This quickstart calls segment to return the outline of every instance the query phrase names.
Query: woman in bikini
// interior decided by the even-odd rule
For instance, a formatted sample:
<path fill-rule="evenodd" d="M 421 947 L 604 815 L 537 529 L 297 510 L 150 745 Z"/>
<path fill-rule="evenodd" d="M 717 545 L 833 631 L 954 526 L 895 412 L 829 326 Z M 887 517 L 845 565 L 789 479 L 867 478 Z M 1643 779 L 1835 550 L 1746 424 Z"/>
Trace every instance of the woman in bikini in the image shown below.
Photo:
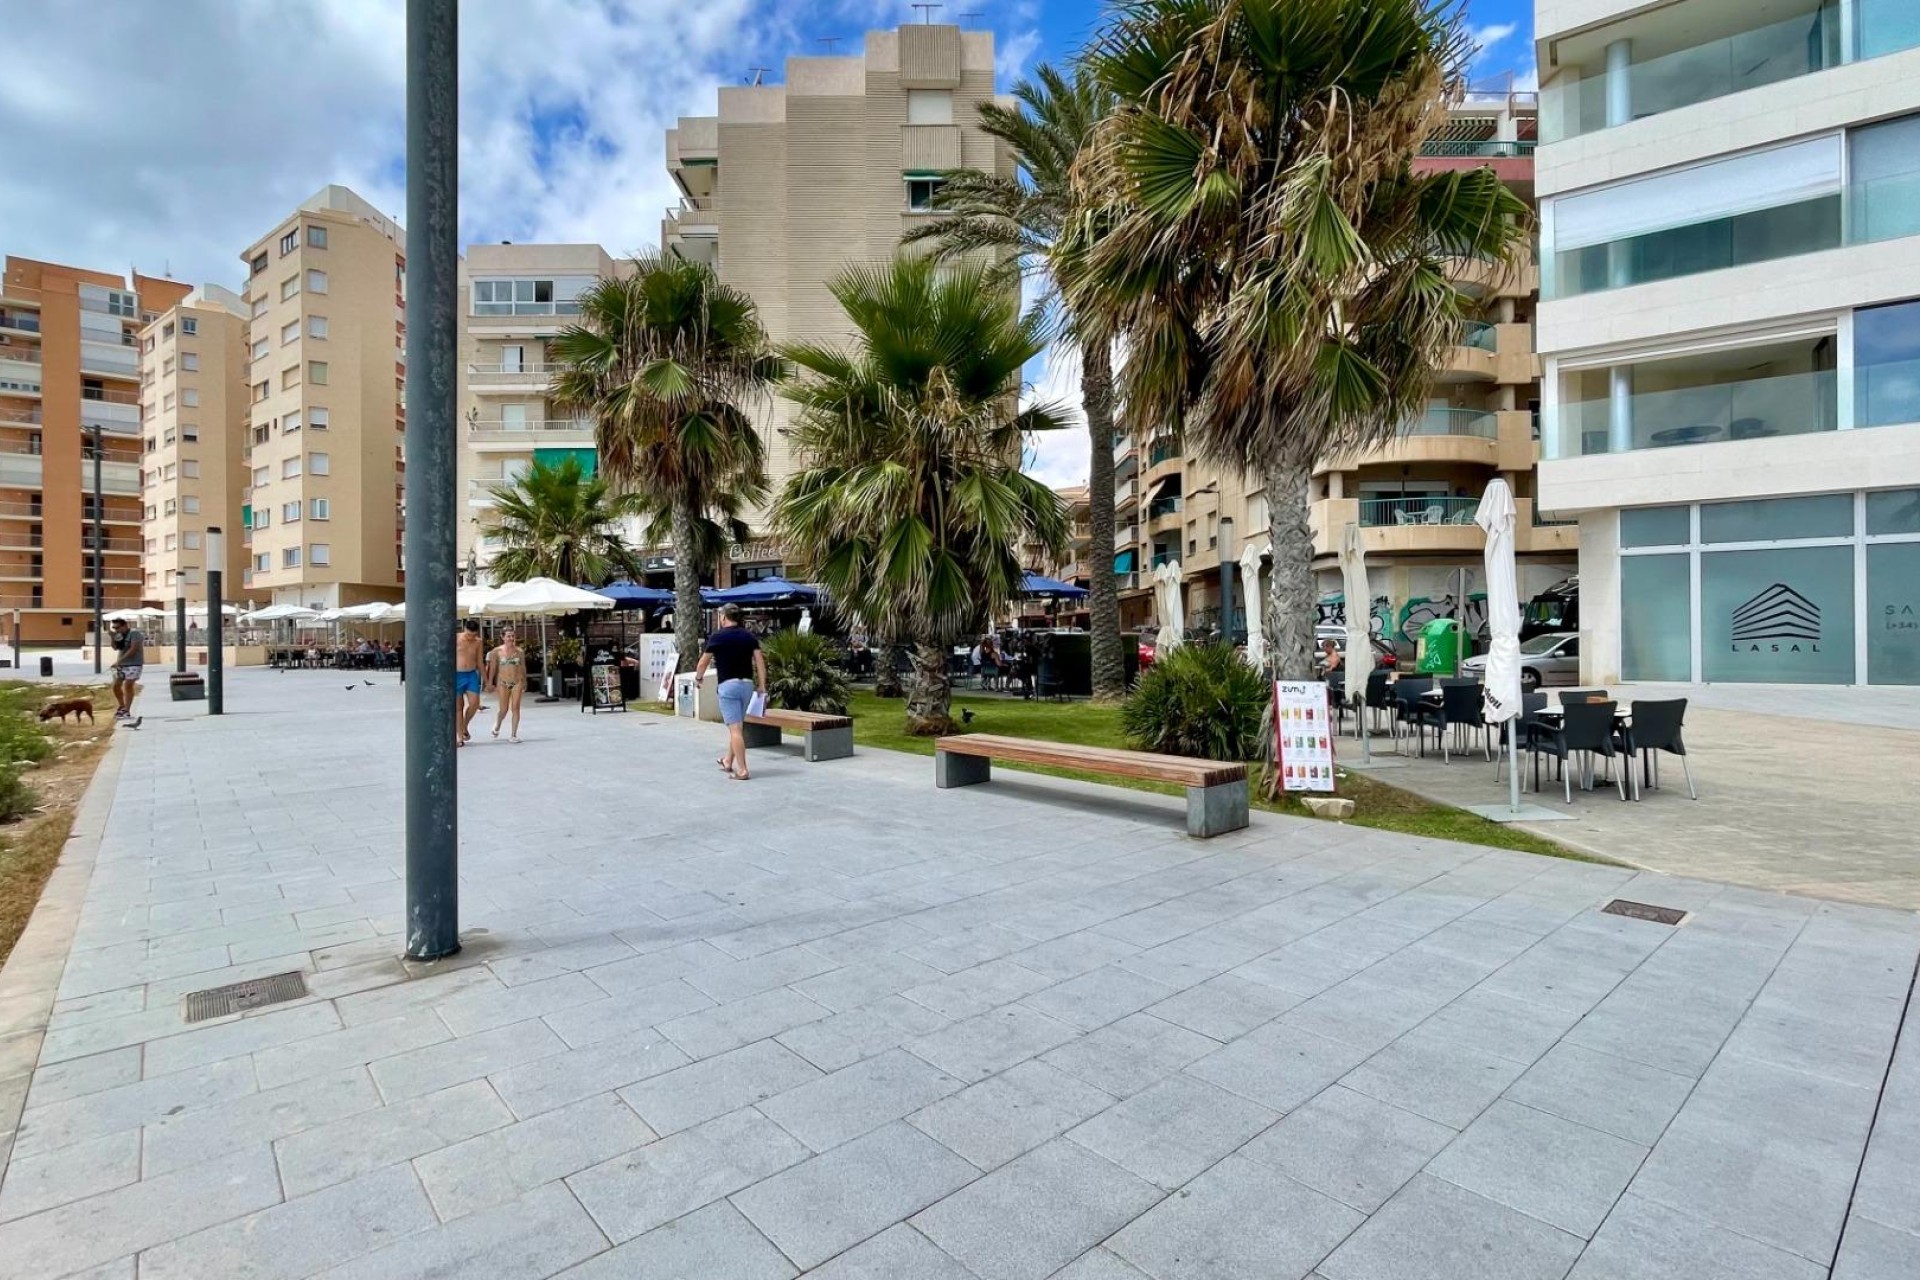
<path fill-rule="evenodd" d="M 526 683 L 524 651 L 517 644 L 515 631 L 510 626 L 502 631 L 500 642 L 488 655 L 486 661 L 487 683 L 498 699 L 496 722 L 491 733 L 493 738 L 498 739 L 503 723 L 509 726 L 509 742 L 519 744 L 518 730 L 522 700 Z"/>

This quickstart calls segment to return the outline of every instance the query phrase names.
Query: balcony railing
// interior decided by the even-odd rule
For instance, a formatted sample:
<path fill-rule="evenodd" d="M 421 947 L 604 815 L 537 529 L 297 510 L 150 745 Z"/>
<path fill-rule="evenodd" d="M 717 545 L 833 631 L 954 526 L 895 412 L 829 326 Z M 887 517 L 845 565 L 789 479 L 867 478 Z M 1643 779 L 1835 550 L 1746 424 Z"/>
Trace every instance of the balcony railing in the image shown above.
<path fill-rule="evenodd" d="M 1471 140 L 1436 140 L 1423 143 L 1419 154 L 1428 157 L 1509 158 L 1530 157 L 1534 155 L 1537 144 L 1533 141 Z"/>
<path fill-rule="evenodd" d="M 140 401 L 138 394 L 133 392 L 104 389 L 82 389 L 82 400 L 118 404 L 138 405 Z"/>
<path fill-rule="evenodd" d="M 13 502 L 0 502 L 0 517 L 16 517 L 32 519 L 41 519 L 43 515 L 42 507 L 37 504 Z"/>
<path fill-rule="evenodd" d="M 16 312 L 0 312 L 0 327 L 27 332 L 41 332 L 41 322 L 37 316 Z"/>
<path fill-rule="evenodd" d="M 1150 503 L 1148 509 L 1148 516 L 1151 521 L 1167 515 L 1179 513 L 1182 509 L 1182 498 L 1177 495 L 1157 499 Z"/>
<path fill-rule="evenodd" d="M 512 366 L 498 362 L 471 362 L 468 367 L 470 374 L 478 376 L 513 376 L 524 375 L 530 378 L 539 378 L 544 377 L 559 366 L 553 363 L 522 362 Z"/>
<path fill-rule="evenodd" d="M 1360 499 L 1359 504 L 1359 524 L 1364 527 L 1473 525 L 1479 502 L 1477 497 L 1452 497 L 1436 495 L 1399 495 L 1388 497 Z"/>
<path fill-rule="evenodd" d="M 19 426 L 37 426 L 42 424 L 43 418 L 42 410 L 35 408 L 0 408 L 0 424 Z"/>
<path fill-rule="evenodd" d="M 1151 467 L 1181 456 L 1181 448 L 1177 441 L 1161 440 L 1153 443 L 1150 448 L 1149 453 L 1148 466 Z"/>
<path fill-rule="evenodd" d="M 1831 431 L 1838 429 L 1837 375 L 1832 369 L 1629 394 L 1624 415 L 1616 423 L 1612 401 L 1602 398 L 1561 403 L 1558 430 L 1550 430 L 1545 445 L 1549 459 Z"/>
<path fill-rule="evenodd" d="M 1460 345 L 1488 352 L 1495 352 L 1497 344 L 1497 330 L 1494 325 L 1480 321 L 1469 321 L 1465 326 Z"/>
<path fill-rule="evenodd" d="M 1497 417 L 1492 411 L 1460 408 L 1429 408 L 1420 416 L 1403 425 L 1400 432 L 1401 436 L 1467 436 L 1489 439 L 1497 439 Z"/>
<path fill-rule="evenodd" d="M 591 420 L 577 419 L 529 419 L 513 421 L 481 418 L 473 420 L 470 425 L 470 438 L 476 440 L 498 440 L 545 434 L 592 435 L 596 427 Z"/>
<path fill-rule="evenodd" d="M 1150 569 L 1156 569 L 1168 563 L 1176 563 L 1177 559 L 1174 553 L 1164 552 L 1155 554 L 1150 558 L 1149 565 Z"/>
<path fill-rule="evenodd" d="M 42 364 L 42 354 L 40 348 L 9 344 L 0 344 L 0 360 L 34 364 Z"/>

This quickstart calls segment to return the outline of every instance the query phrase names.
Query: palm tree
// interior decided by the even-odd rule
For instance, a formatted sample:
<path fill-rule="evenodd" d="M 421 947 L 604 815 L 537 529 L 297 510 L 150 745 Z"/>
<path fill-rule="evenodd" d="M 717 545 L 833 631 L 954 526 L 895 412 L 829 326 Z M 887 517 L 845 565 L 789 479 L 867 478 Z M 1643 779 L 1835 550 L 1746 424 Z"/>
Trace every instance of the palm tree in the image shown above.
<path fill-rule="evenodd" d="M 496 504 L 487 530 L 504 544 L 489 566 L 496 581 L 516 581 L 544 575 L 571 584 L 606 582 L 616 576 L 632 576 L 640 564 L 621 533 L 621 524 L 630 511 L 630 499 L 611 493 L 606 480 L 586 472 L 579 458 L 570 456 L 556 463 L 536 463 L 519 477 L 491 489 Z"/>
<path fill-rule="evenodd" d="M 649 512 L 666 512 L 674 557 L 676 642 L 681 670 L 692 669 L 701 647 L 700 575 L 714 564 L 718 540 L 702 536 L 703 522 L 728 519 L 766 499 L 767 491 L 763 445 L 749 415 L 749 402 L 764 396 L 780 372 L 749 296 L 719 281 L 711 266 L 674 257 L 636 257 L 628 274 L 601 281 L 579 298 L 580 318 L 549 343 L 548 357 L 556 366 L 549 393 L 560 409 L 593 414 L 601 469 Z"/>
<path fill-rule="evenodd" d="M 1089 52 L 1089 71 L 1120 103 L 1090 142 L 1075 176 L 1080 199 L 1102 214 L 1074 231 L 1086 250 L 1064 287 L 1077 309 L 1103 315 L 1129 343 L 1124 383 L 1130 409 L 1146 421 L 1177 422 L 1203 457 L 1253 474 L 1265 486 L 1273 567 L 1265 625 L 1277 675 L 1310 679 L 1314 589 L 1308 491 L 1315 459 L 1380 446 L 1422 406 L 1447 349 L 1458 340 L 1470 301 L 1446 274 L 1463 260 L 1510 264 L 1525 241 L 1528 211 L 1490 170 L 1415 174 L 1412 158 L 1441 124 L 1464 71 L 1468 49 L 1456 8 L 1423 0 L 1131 0 Z"/>
<path fill-rule="evenodd" d="M 1060 259 L 1073 244 L 1062 234 L 1073 214 L 1072 168 L 1086 140 L 1113 106 L 1112 93 L 1088 75 L 1072 79 L 1045 63 L 1012 90 L 1017 107 L 985 102 L 979 112 L 983 130 L 1008 144 L 1018 170 L 1012 177 L 961 169 L 945 174 L 934 204 L 951 216 L 922 224 L 907 233 L 907 242 L 930 242 L 942 257 L 983 256 L 1024 277 L 1038 277 L 1043 285 L 1042 304 L 1057 312 Z M 1081 365 L 1081 389 L 1091 446 L 1088 482 L 1092 571 L 1089 597 L 1093 696 L 1099 700 L 1117 699 L 1127 692 L 1116 579 L 1110 568 L 1115 559 L 1113 370 L 1111 338 L 1098 325 L 1099 317 L 1065 310 L 1055 328 L 1076 349 Z"/>
<path fill-rule="evenodd" d="M 1016 548 L 1025 540 L 1058 550 L 1068 533 L 1065 511 L 1056 493 L 1019 471 L 1023 433 L 1060 425 L 1052 406 L 1018 407 L 1021 369 L 1045 345 L 1038 316 L 1020 316 L 1017 294 L 978 263 L 947 266 L 904 256 L 889 263 L 849 268 L 829 286 L 856 330 L 852 349 L 797 343 L 782 351 L 797 373 L 783 392 L 799 407 L 790 439 L 803 466 L 788 481 L 775 506 L 775 524 L 841 605 L 880 634 L 912 643 L 913 669 L 907 703 L 907 730 L 922 735 L 952 729 L 947 658 L 952 642 L 1007 605 L 1023 580 Z"/>

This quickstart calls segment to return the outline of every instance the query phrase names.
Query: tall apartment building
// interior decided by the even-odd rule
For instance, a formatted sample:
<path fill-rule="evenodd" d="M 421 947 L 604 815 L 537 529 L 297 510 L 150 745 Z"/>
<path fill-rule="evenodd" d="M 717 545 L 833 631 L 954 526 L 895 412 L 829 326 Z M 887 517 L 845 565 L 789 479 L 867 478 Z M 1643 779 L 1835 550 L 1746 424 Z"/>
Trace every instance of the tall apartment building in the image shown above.
<path fill-rule="evenodd" d="M 852 332 L 827 285 L 846 265 L 889 259 L 908 229 L 937 216 L 931 205 L 940 172 L 963 167 L 1010 175 L 1013 164 L 1005 148 L 978 127 L 978 107 L 994 95 L 994 39 L 990 32 L 926 23 L 866 33 L 863 54 L 839 57 L 793 57 L 785 63 L 785 83 L 721 88 L 715 116 L 682 117 L 666 137 L 667 166 L 683 196 L 661 225 L 664 249 L 716 264 L 721 279 L 750 293 L 771 336 L 776 340 L 847 341 Z M 777 401 L 756 413 L 766 433 L 770 473 L 776 485 L 794 470 L 784 433 L 790 408 Z M 733 568 L 741 577 L 778 569 L 779 548 L 765 541 L 741 549 Z"/>
<path fill-rule="evenodd" d="M 190 600 L 203 601 L 207 569 L 206 532 L 210 526 L 227 531 L 223 581 L 239 586 L 246 562 L 240 516 L 249 423 L 246 302 L 227 288 L 204 285 L 148 323 L 139 335 L 141 404 L 143 598 L 164 607 L 182 588 Z"/>
<path fill-rule="evenodd" d="M 1502 475 L 1513 488 L 1520 513 L 1516 542 L 1523 600 L 1575 572 L 1577 529 L 1536 501 L 1534 479 L 1539 368 L 1532 341 L 1538 271 L 1531 263 L 1507 273 L 1476 269 L 1458 281 L 1476 300 L 1479 313 L 1444 367 L 1428 407 L 1394 442 L 1359 456 L 1323 458 L 1314 471 L 1311 519 L 1323 621 L 1345 620 L 1336 556 L 1346 525 L 1359 523 L 1368 555 L 1375 634 L 1409 646 L 1424 621 L 1454 612 L 1465 572 L 1465 622 L 1475 630 L 1484 620 L 1483 534 L 1472 517 L 1488 481 Z M 1186 622 L 1190 629 L 1219 627 L 1220 521 L 1232 520 L 1236 565 L 1242 548 L 1267 542 L 1268 511 L 1258 477 L 1212 466 L 1185 452 L 1176 431 L 1131 423 L 1116 439 L 1116 571 L 1122 590 L 1122 625 L 1139 626 L 1153 619 L 1152 571 L 1164 562 L 1178 562 L 1185 587 Z M 1503 89 L 1473 91 L 1453 110 L 1447 129 L 1426 145 L 1418 165 L 1427 171 L 1490 165 L 1517 193 L 1532 200 L 1537 98 Z M 1234 629 L 1246 626 L 1237 594 Z"/>
<path fill-rule="evenodd" d="M 480 569 L 489 564 L 498 545 L 486 532 L 495 502 L 491 490 L 512 480 L 537 461 L 554 461 L 569 455 L 578 456 L 591 472 L 595 465 L 593 421 L 564 416 L 551 408 L 547 395 L 550 371 L 545 344 L 577 318 L 577 298 L 597 281 L 615 275 L 622 267 L 598 245 L 522 245 L 502 243 L 470 245 L 462 267 L 460 299 L 461 429 L 460 489 L 464 502 L 457 547 L 460 564 Z"/>
<path fill-rule="evenodd" d="M 1543 82 L 1542 146 L 1537 154 L 1543 286 L 1538 328 L 1545 369 L 1543 502 L 1580 519 L 1580 623 L 1585 681 L 1920 684 L 1920 9 L 1909 0 L 1685 0 L 1654 6 L 1635 0 L 1539 0 L 1536 31 Z"/>
<path fill-rule="evenodd" d="M 295 210 L 241 254 L 247 270 L 249 435 L 242 454 L 249 472 L 242 493 L 246 559 L 236 599 L 324 608 L 401 597 L 404 465 L 405 240 L 400 226 L 348 188 L 330 184 Z"/>
<path fill-rule="evenodd" d="M 0 289 L 0 612 L 20 611 L 23 643 L 82 644 L 90 631 L 97 556 L 105 608 L 136 607 L 141 601 L 141 408 L 138 330 L 189 292 L 187 285 L 135 274 L 130 284 L 119 275 L 8 256 Z M 93 431 L 98 427 L 100 444 L 102 544 L 95 547 L 93 533 Z"/>

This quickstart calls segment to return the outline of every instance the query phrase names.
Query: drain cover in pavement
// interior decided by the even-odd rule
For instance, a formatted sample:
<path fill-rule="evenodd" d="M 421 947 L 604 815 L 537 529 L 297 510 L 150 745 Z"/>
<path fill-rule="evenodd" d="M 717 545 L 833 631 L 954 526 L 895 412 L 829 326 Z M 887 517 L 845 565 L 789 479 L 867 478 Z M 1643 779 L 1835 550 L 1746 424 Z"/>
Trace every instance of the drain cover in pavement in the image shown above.
<path fill-rule="evenodd" d="M 1688 913 L 1679 909 L 1616 899 L 1603 908 L 1603 912 L 1671 926 L 1680 924 Z"/>
<path fill-rule="evenodd" d="M 307 994 L 303 972 L 293 971 L 187 994 L 183 998 L 184 1021 L 191 1023 L 272 1004 L 302 998 Z"/>

